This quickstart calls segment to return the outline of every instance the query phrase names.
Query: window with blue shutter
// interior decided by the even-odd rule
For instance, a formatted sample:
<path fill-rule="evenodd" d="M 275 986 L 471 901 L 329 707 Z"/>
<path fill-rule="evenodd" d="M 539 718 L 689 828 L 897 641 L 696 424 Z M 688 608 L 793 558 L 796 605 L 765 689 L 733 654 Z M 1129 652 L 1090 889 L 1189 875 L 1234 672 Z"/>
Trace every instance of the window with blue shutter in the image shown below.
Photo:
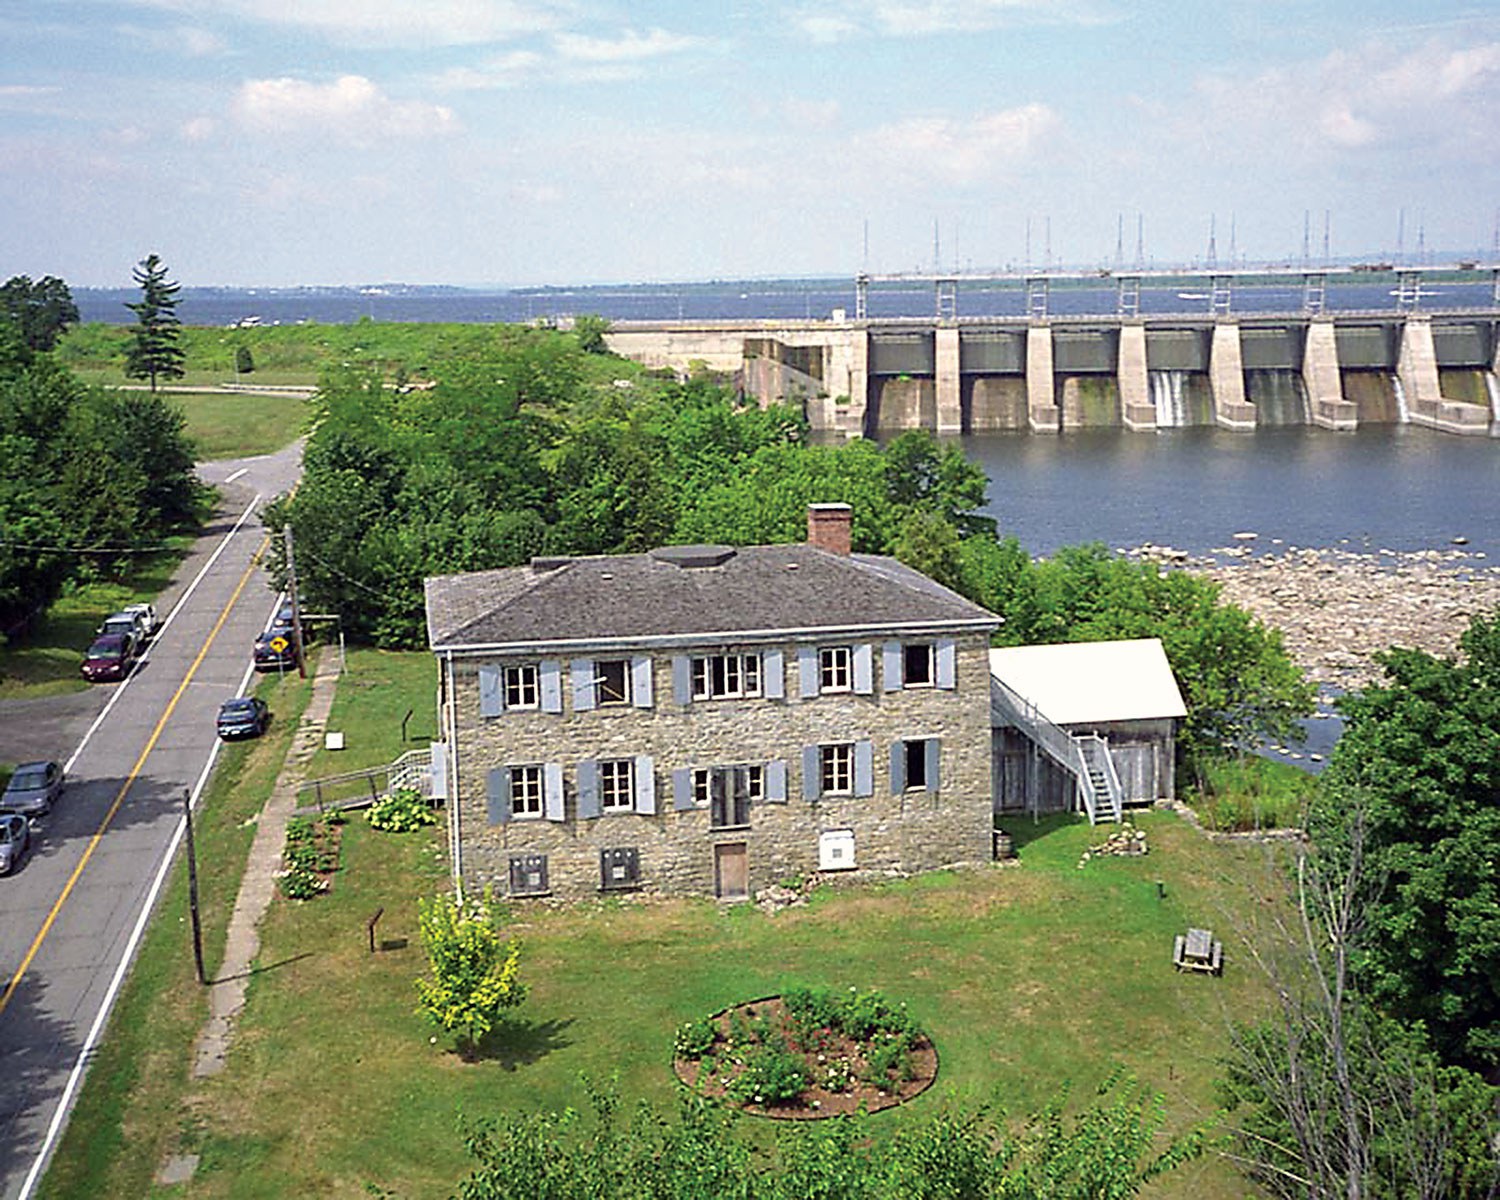
<path fill-rule="evenodd" d="M 925 744 L 926 768 L 926 787 L 929 792 L 937 792 L 940 788 L 940 778 L 939 771 L 940 767 L 941 745 L 940 738 L 928 738 Z"/>
<path fill-rule="evenodd" d="M 887 642 L 883 644 L 882 665 L 882 677 L 883 690 L 887 692 L 900 690 L 903 685 L 902 660 L 902 647 L 900 642 Z"/>
<path fill-rule="evenodd" d="M 867 642 L 854 646 L 853 657 L 854 692 L 865 696 L 874 692 L 873 678 L 873 646 Z"/>
<path fill-rule="evenodd" d="M 798 666 L 799 696 L 805 700 L 819 696 L 819 680 L 820 672 L 818 647 L 804 646 L 798 648 Z"/>
<path fill-rule="evenodd" d="M 693 695 L 692 659 L 685 655 L 677 655 L 672 658 L 673 686 L 673 697 L 675 705 L 685 708 L 691 706 Z"/>
<path fill-rule="evenodd" d="M 936 687 L 953 690 L 956 686 L 956 642 L 952 639 L 941 639 L 936 644 Z"/>
<path fill-rule="evenodd" d="M 785 673 L 784 652 L 778 649 L 764 651 L 762 659 L 763 694 L 767 699 L 783 699 L 785 694 Z"/>
<path fill-rule="evenodd" d="M 632 702 L 636 708 L 652 708 L 654 703 L 653 693 L 652 660 L 644 655 L 631 658 Z"/>
<path fill-rule="evenodd" d="M 635 812 L 644 815 L 653 815 L 657 812 L 655 791 L 654 762 L 651 755 L 640 755 L 635 758 L 634 768 L 635 802 Z"/>
<path fill-rule="evenodd" d="M 787 762 L 779 759 L 766 763 L 764 767 L 764 798 L 767 803 L 785 803 L 787 799 Z"/>
<path fill-rule="evenodd" d="M 548 821 L 560 822 L 565 819 L 565 803 L 561 763 L 550 762 L 544 765 L 545 814 Z"/>
<path fill-rule="evenodd" d="M 870 796 L 873 792 L 873 743 L 867 739 L 854 742 L 853 769 L 853 791 L 856 796 Z"/>
<path fill-rule="evenodd" d="M 511 816 L 510 771 L 506 766 L 489 769 L 486 776 L 487 816 L 489 824 L 493 825 L 508 822 Z"/>
<path fill-rule="evenodd" d="M 803 795 L 809 801 L 817 800 L 821 793 L 822 758 L 821 747 L 814 745 L 802 747 L 802 757 Z"/>
<path fill-rule="evenodd" d="M 570 665 L 570 679 L 573 711 L 577 712 L 591 710 L 595 707 L 594 665 L 591 659 L 574 659 Z"/>
<path fill-rule="evenodd" d="M 478 670 L 479 700 L 480 716 L 487 718 L 500 716 L 504 710 L 501 693 L 501 673 L 499 668 L 481 666 Z"/>
<path fill-rule="evenodd" d="M 691 768 L 677 768 L 672 771 L 673 805 L 675 811 L 687 811 L 696 808 L 696 798 L 694 792 L 693 773 Z"/>
<path fill-rule="evenodd" d="M 593 819 L 601 815 L 601 805 L 598 778 L 598 763 L 593 760 L 585 760 L 578 763 L 576 770 L 578 814 L 580 819 Z"/>
<path fill-rule="evenodd" d="M 908 752 L 907 748 L 908 742 L 898 741 L 891 744 L 890 751 L 890 784 L 892 794 L 898 795 L 906 789 L 907 785 L 906 765 Z"/>
<path fill-rule="evenodd" d="M 562 693 L 562 665 L 560 660 L 543 660 L 540 666 L 540 704 L 542 711 L 550 713 L 559 713 L 563 712 Z"/>
<path fill-rule="evenodd" d="M 891 745 L 891 788 L 893 793 L 921 790 L 932 792 L 938 791 L 941 744 L 938 738 L 898 740 Z"/>

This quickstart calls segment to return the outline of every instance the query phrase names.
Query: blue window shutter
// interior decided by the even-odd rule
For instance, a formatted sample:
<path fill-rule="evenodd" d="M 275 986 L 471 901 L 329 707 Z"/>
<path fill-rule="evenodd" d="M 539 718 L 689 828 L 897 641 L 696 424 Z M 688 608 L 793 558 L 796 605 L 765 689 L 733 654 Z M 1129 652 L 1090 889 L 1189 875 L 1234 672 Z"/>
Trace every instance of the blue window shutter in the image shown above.
<path fill-rule="evenodd" d="M 501 685 L 501 673 L 499 668 L 481 666 L 478 671 L 479 697 L 480 716 L 489 718 L 500 716 L 503 711 L 503 703 Z"/>
<path fill-rule="evenodd" d="M 598 783 L 598 769 L 596 760 L 583 760 L 577 766 L 576 774 L 577 782 L 578 813 L 579 819 L 590 819 L 599 817 L 601 813 L 601 804 Z"/>
<path fill-rule="evenodd" d="M 805 799 L 811 801 L 819 798 L 821 791 L 821 760 L 820 747 L 813 745 L 802 748 L 803 795 Z"/>
<path fill-rule="evenodd" d="M 634 806 L 637 813 L 645 815 L 654 815 L 657 810 L 655 788 L 654 765 L 652 755 L 638 755 L 635 759 L 635 789 Z"/>
<path fill-rule="evenodd" d="M 859 740 L 854 745 L 854 795 L 859 796 L 870 796 L 873 791 L 873 743 L 868 740 Z"/>
<path fill-rule="evenodd" d="M 940 639 L 936 645 L 936 685 L 940 688 L 953 690 L 956 686 L 956 642 L 952 639 Z"/>
<path fill-rule="evenodd" d="M 873 679 L 873 646 L 867 642 L 853 646 L 853 684 L 855 693 L 865 695 L 872 694 L 874 690 Z"/>
<path fill-rule="evenodd" d="M 573 659 L 570 665 L 570 673 L 572 697 L 572 707 L 575 712 L 595 709 L 595 695 L 593 661 L 588 659 Z"/>
<path fill-rule="evenodd" d="M 799 647 L 798 653 L 799 695 L 805 699 L 819 696 L 820 686 L 819 653 L 817 647 Z"/>
<path fill-rule="evenodd" d="M 764 767 L 764 795 L 767 803 L 785 803 L 787 799 L 787 762 L 781 758 L 766 763 Z"/>
<path fill-rule="evenodd" d="M 565 821 L 565 802 L 561 764 L 554 762 L 544 764 L 544 799 L 546 820 L 557 822 Z"/>
<path fill-rule="evenodd" d="M 888 692 L 900 690 L 903 684 L 902 648 L 900 642 L 885 642 L 883 648 L 883 690 Z"/>
<path fill-rule="evenodd" d="M 508 822 L 511 816 L 511 792 L 509 767 L 499 767 L 488 770 L 486 780 L 488 820 L 491 825 Z"/>
<path fill-rule="evenodd" d="M 540 701 L 542 712 L 559 713 L 563 712 L 561 672 L 561 660 L 550 659 L 541 661 L 539 669 L 540 691 Z"/>
<path fill-rule="evenodd" d="M 652 708 L 654 703 L 653 692 L 652 659 L 644 655 L 631 658 L 631 692 L 632 704 L 639 708 Z"/>
<path fill-rule="evenodd" d="M 900 794 L 906 789 L 905 764 L 905 745 L 903 741 L 898 740 L 891 743 L 890 752 L 890 782 L 892 794 Z"/>
<path fill-rule="evenodd" d="M 674 811 L 685 811 L 692 810 L 695 806 L 693 787 L 692 772 L 690 768 L 676 768 L 672 772 Z"/>
<path fill-rule="evenodd" d="M 928 791 L 935 792 L 940 789 L 940 780 L 939 776 L 941 745 L 940 738 L 928 738 L 925 745 L 926 781 L 926 787 Z"/>
<path fill-rule="evenodd" d="M 764 697 L 772 699 L 782 699 L 785 695 L 785 671 L 784 652 L 779 649 L 764 651 L 762 658 L 762 688 Z"/>
<path fill-rule="evenodd" d="M 680 707 L 689 707 L 692 700 L 692 682 L 691 659 L 685 655 L 677 655 L 672 658 L 673 678 L 673 701 Z"/>

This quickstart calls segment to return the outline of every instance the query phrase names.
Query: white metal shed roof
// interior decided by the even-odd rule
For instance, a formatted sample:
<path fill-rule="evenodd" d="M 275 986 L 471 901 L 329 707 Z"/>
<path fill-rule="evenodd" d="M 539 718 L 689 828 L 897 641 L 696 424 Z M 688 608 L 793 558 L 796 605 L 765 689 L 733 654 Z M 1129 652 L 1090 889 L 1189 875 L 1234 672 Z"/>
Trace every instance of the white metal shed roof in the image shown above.
<path fill-rule="evenodd" d="M 991 675 L 1033 705 L 1054 724 L 1063 726 L 1086 723 L 1185 717 L 1188 713 L 1159 638 L 1133 640 L 1037 645 L 989 650 Z"/>

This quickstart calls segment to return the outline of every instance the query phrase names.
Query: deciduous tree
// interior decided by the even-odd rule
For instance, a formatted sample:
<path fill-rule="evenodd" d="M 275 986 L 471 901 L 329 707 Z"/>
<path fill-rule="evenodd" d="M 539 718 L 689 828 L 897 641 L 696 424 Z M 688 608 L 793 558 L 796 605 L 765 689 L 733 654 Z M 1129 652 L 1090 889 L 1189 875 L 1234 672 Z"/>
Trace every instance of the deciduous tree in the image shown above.
<path fill-rule="evenodd" d="M 79 312 L 65 282 L 51 275 L 34 282 L 26 275 L 12 277 L 0 286 L 0 319 L 13 326 L 26 346 L 33 351 L 44 352 L 52 350 L 65 330 L 79 321 Z"/>
<path fill-rule="evenodd" d="M 480 1042 L 496 1025 L 504 1011 L 522 1002 L 526 990 L 519 977 L 520 943 L 503 935 L 500 910 L 487 891 L 481 899 L 466 901 L 447 894 L 419 901 L 419 931 L 432 975 L 416 980 L 420 1013 L 443 1030 L 457 1034 L 460 1053 L 466 1060 L 475 1058 Z"/>

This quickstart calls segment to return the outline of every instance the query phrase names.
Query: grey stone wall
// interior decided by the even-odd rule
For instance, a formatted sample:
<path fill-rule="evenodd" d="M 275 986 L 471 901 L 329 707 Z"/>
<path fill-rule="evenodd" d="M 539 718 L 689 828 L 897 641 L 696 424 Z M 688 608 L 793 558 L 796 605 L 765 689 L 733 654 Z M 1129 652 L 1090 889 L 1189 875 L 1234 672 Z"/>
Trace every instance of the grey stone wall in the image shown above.
<path fill-rule="evenodd" d="M 880 679 L 881 641 L 873 638 L 875 669 L 873 694 L 824 693 L 806 700 L 799 697 L 798 642 L 775 643 L 784 660 L 784 697 L 697 701 L 682 708 L 673 699 L 671 651 L 653 654 L 653 708 L 607 707 L 575 712 L 566 659 L 563 663 L 563 713 L 511 709 L 497 717 L 480 717 L 477 659 L 454 661 L 459 793 L 456 802 L 465 886 L 507 893 L 511 856 L 546 854 L 551 894 L 568 898 L 600 894 L 600 849 L 637 848 L 640 857 L 640 890 L 665 894 L 715 894 L 715 843 L 745 843 L 751 893 L 781 879 L 818 870 L 819 835 L 826 830 L 853 830 L 857 870 L 863 872 L 920 871 L 952 863 L 987 861 L 990 856 L 991 798 L 988 641 L 982 633 L 957 636 L 955 688 L 915 687 L 885 693 Z M 786 801 L 753 803 L 747 827 L 711 830 L 708 808 L 673 809 L 673 769 L 773 762 L 786 762 Z M 578 814 L 578 762 L 643 755 L 652 757 L 657 813 L 611 813 L 582 820 Z M 486 783 L 490 768 L 531 763 L 561 763 L 565 797 L 564 821 L 529 817 L 489 823 Z M 873 742 L 873 795 L 804 798 L 802 747 L 862 739 Z M 891 743 L 918 738 L 941 739 L 938 790 L 891 791 Z M 483 659 L 485 667 L 536 659 Z M 773 645 L 728 647 L 743 653 Z"/>

